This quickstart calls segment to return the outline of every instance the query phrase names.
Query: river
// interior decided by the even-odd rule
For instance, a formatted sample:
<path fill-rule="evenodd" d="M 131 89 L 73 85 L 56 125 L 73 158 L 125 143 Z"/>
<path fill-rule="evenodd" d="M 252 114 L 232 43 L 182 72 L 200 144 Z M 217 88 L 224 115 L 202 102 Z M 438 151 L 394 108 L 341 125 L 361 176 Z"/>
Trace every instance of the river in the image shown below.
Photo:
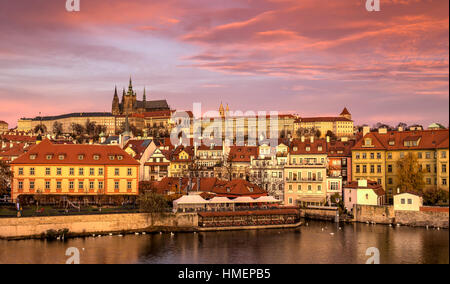
<path fill-rule="evenodd" d="M 352 224 L 338 225 L 330 222 L 306 221 L 308 223 L 297 229 L 277 230 L 243 231 L 168 234 L 112 236 L 77 238 L 64 241 L 25 240 L 17 241 L 0 241 L 0 263 L 65 263 L 68 258 L 65 251 L 70 247 L 78 248 L 80 256 L 80 263 L 109 264 L 115 263 L 120 264 L 146 263 L 151 264 L 293 264 L 320 263 L 365 263 L 370 256 L 366 256 L 366 249 L 373 247 L 380 251 L 380 263 L 428 263 L 449 263 L 449 230 L 444 230 L 404 227 L 391 227 L 382 225 Z"/>

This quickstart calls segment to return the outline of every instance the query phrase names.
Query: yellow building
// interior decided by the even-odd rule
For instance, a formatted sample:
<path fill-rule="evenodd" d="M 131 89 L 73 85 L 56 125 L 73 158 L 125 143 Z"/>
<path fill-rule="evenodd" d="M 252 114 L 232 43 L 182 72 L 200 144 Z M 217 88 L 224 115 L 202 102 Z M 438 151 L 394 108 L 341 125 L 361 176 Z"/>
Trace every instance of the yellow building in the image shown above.
<path fill-rule="evenodd" d="M 188 147 L 180 146 L 174 149 L 170 157 L 170 164 L 168 173 L 169 177 L 186 177 L 189 175 L 190 167 L 193 162 L 194 154 L 193 147 Z"/>
<path fill-rule="evenodd" d="M 81 145 L 52 144 L 48 139 L 30 148 L 28 152 L 22 155 L 11 163 L 11 168 L 14 174 L 12 185 L 11 196 L 14 201 L 21 195 L 42 195 L 63 196 L 130 195 L 138 195 L 139 173 L 139 163 L 117 146 Z"/>
<path fill-rule="evenodd" d="M 295 132 L 305 132 L 315 130 L 319 130 L 321 134 L 321 138 L 325 138 L 328 131 L 332 132 L 338 137 L 352 137 L 354 134 L 354 123 L 348 110 L 345 108 L 338 117 L 308 117 L 298 118 L 295 122 Z M 299 136 L 298 134 L 295 136 Z"/>
<path fill-rule="evenodd" d="M 325 204 L 327 197 L 327 149 L 325 140 L 318 140 L 313 137 L 309 139 L 294 140 L 291 144 L 287 163 L 284 168 L 285 183 L 284 188 L 285 192 L 284 197 L 284 205 L 293 206 L 301 205 L 305 206 L 314 205 L 321 205 Z"/>
<path fill-rule="evenodd" d="M 352 175 L 354 180 L 366 179 L 377 181 L 382 187 L 386 189 L 387 198 L 391 203 L 394 194 L 398 186 L 398 170 L 397 163 L 401 158 L 410 153 L 416 156 L 424 176 L 425 189 L 436 188 L 441 188 L 448 191 L 448 171 L 449 131 L 445 130 L 403 131 L 386 131 L 386 129 L 381 129 L 377 132 L 371 132 L 366 134 L 352 149 Z"/>
<path fill-rule="evenodd" d="M 397 194 L 394 197 L 394 210 L 397 211 L 420 211 L 420 209 L 423 205 L 423 198 L 417 194 L 413 193 L 403 192 L 405 193 Z"/>
<path fill-rule="evenodd" d="M 9 129 L 8 123 L 4 121 L 1 121 L 0 119 L 0 134 L 4 132 L 7 132 Z"/>

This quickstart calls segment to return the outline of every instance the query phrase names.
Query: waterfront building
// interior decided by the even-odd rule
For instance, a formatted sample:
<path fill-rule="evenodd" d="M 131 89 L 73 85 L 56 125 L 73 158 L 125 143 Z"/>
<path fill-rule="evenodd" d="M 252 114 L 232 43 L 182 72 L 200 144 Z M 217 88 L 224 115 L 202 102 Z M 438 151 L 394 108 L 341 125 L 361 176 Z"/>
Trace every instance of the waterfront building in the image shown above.
<path fill-rule="evenodd" d="M 321 134 L 320 138 L 324 138 L 327 136 L 327 132 L 330 131 L 338 137 L 354 137 L 354 123 L 351 115 L 347 108 L 344 108 L 340 115 L 335 117 L 300 117 L 295 120 L 295 133 L 301 132 L 304 130 L 311 132 L 311 130 L 319 130 Z M 297 134 L 296 137 L 299 138 Z"/>
<path fill-rule="evenodd" d="M 273 147 L 267 144 L 259 145 L 259 154 L 256 158 L 251 157 L 250 168 L 250 181 L 258 185 L 266 191 L 272 196 L 279 200 L 284 201 L 284 166 L 287 162 L 288 150 L 288 146 L 280 142 L 280 145 Z"/>
<path fill-rule="evenodd" d="M 27 152 L 16 159 L 10 164 L 14 175 L 11 194 L 12 200 L 16 200 L 20 195 L 30 196 L 38 195 L 43 196 L 84 196 L 107 195 L 111 196 L 126 195 L 138 196 L 139 170 L 139 163 L 118 146 L 53 144 L 50 140 L 46 139 L 40 143 L 30 148 Z"/>
<path fill-rule="evenodd" d="M 344 188 L 344 197 L 343 195 L 345 209 L 346 208 L 348 212 L 353 212 L 354 206 L 357 205 L 364 205 L 381 206 L 385 204 L 385 192 L 381 185 L 375 181 L 365 180 L 359 180 L 348 183 Z"/>
<path fill-rule="evenodd" d="M 170 164 L 168 173 L 169 177 L 189 177 L 194 159 L 194 147 L 190 146 L 185 146 L 181 145 L 172 150 L 170 157 Z"/>
<path fill-rule="evenodd" d="M 328 177 L 332 177 L 336 178 L 341 177 L 344 185 L 351 181 L 352 181 L 352 155 L 351 148 L 355 145 L 356 141 L 343 139 L 338 141 L 330 141 L 329 137 L 327 137 L 327 146 L 328 168 Z"/>
<path fill-rule="evenodd" d="M 326 180 L 327 174 L 327 149 L 326 140 L 322 139 L 316 139 L 312 136 L 309 140 L 304 137 L 292 141 L 289 149 L 288 162 L 284 168 L 285 183 L 284 187 L 285 193 L 284 205 L 296 206 L 299 205 L 303 206 L 316 205 L 321 205 L 325 204 L 327 196 L 327 184 Z"/>
<path fill-rule="evenodd" d="M 376 181 L 386 190 L 387 200 L 392 203 L 394 194 L 399 186 L 398 183 L 398 170 L 397 162 L 411 152 L 418 160 L 419 164 L 424 176 L 424 190 L 436 188 L 440 188 L 448 191 L 449 187 L 448 183 L 449 149 L 449 130 L 443 130 L 399 131 L 388 131 L 382 128 L 375 132 L 369 132 L 360 140 L 355 145 L 352 149 L 352 175 L 354 180 L 365 179 Z"/>
<path fill-rule="evenodd" d="M 405 192 L 397 194 L 394 197 L 394 210 L 397 211 L 420 211 L 420 209 L 423 205 L 423 197 L 420 195 L 416 193 L 412 192 Z"/>
<path fill-rule="evenodd" d="M 215 168 L 219 167 L 223 164 L 224 156 L 224 146 L 217 146 L 213 144 L 209 146 L 203 144 L 200 146 L 194 146 L 195 154 L 195 161 L 194 159 L 195 166 L 194 168 L 196 172 L 194 173 L 195 177 L 215 177 Z"/>

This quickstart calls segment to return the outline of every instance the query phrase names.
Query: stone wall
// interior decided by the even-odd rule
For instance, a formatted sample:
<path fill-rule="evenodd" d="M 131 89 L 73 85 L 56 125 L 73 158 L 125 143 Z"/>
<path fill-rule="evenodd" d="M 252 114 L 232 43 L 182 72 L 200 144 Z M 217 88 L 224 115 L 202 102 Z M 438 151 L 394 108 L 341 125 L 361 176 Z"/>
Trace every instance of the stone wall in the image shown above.
<path fill-rule="evenodd" d="M 449 212 L 424 211 L 395 211 L 395 222 L 406 225 L 415 226 L 425 226 L 445 228 L 449 228 Z"/>
<path fill-rule="evenodd" d="M 168 213 L 164 214 L 111 214 L 64 216 L 44 217 L 22 218 L 0 218 L 0 238 L 20 238 L 35 237 L 40 235 L 48 230 L 59 230 L 68 229 L 71 234 L 83 234 L 102 233 L 130 231 L 138 231 L 156 227 L 179 228 L 190 228 L 198 226 L 198 216 L 196 213 L 190 214 L 175 214 Z"/>
<path fill-rule="evenodd" d="M 448 208 L 440 208 L 422 207 L 420 211 L 394 211 L 393 206 L 378 206 L 356 205 L 354 210 L 355 214 L 355 221 L 360 222 L 373 222 L 381 224 L 399 224 L 411 226 L 425 226 L 445 228 L 449 228 L 449 215 Z"/>
<path fill-rule="evenodd" d="M 355 220 L 358 222 L 373 222 L 383 224 L 389 224 L 394 223 L 395 217 L 394 206 L 382 206 L 360 205 L 355 205 L 354 211 L 355 213 Z"/>
<path fill-rule="evenodd" d="M 304 218 L 310 219 L 321 220 L 329 220 L 334 221 L 336 217 L 337 212 L 337 208 L 333 210 L 327 209 L 307 208 L 305 209 L 301 209 L 300 212 L 300 216 Z"/>

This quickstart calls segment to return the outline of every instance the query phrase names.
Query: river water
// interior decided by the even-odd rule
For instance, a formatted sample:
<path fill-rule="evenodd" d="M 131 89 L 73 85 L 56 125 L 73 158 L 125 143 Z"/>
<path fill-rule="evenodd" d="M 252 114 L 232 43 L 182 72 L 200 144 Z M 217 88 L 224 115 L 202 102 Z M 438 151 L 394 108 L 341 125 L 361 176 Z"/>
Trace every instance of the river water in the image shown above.
<path fill-rule="evenodd" d="M 367 249 L 373 247 L 380 251 L 380 263 L 449 263 L 449 230 L 444 230 L 404 227 L 392 227 L 381 225 L 353 224 L 338 225 L 330 222 L 305 221 L 309 223 L 297 229 L 278 230 L 242 231 L 195 233 L 137 235 L 92 237 L 71 239 L 64 241 L 23 240 L 19 241 L 0 241 L 0 263 L 65 263 L 70 256 L 66 256 L 66 250 L 71 247 L 77 248 L 80 253 L 80 262 L 99 264 L 108 263 L 191 264 L 279 264 L 330 263 L 365 263 L 370 256 L 366 256 Z"/>

